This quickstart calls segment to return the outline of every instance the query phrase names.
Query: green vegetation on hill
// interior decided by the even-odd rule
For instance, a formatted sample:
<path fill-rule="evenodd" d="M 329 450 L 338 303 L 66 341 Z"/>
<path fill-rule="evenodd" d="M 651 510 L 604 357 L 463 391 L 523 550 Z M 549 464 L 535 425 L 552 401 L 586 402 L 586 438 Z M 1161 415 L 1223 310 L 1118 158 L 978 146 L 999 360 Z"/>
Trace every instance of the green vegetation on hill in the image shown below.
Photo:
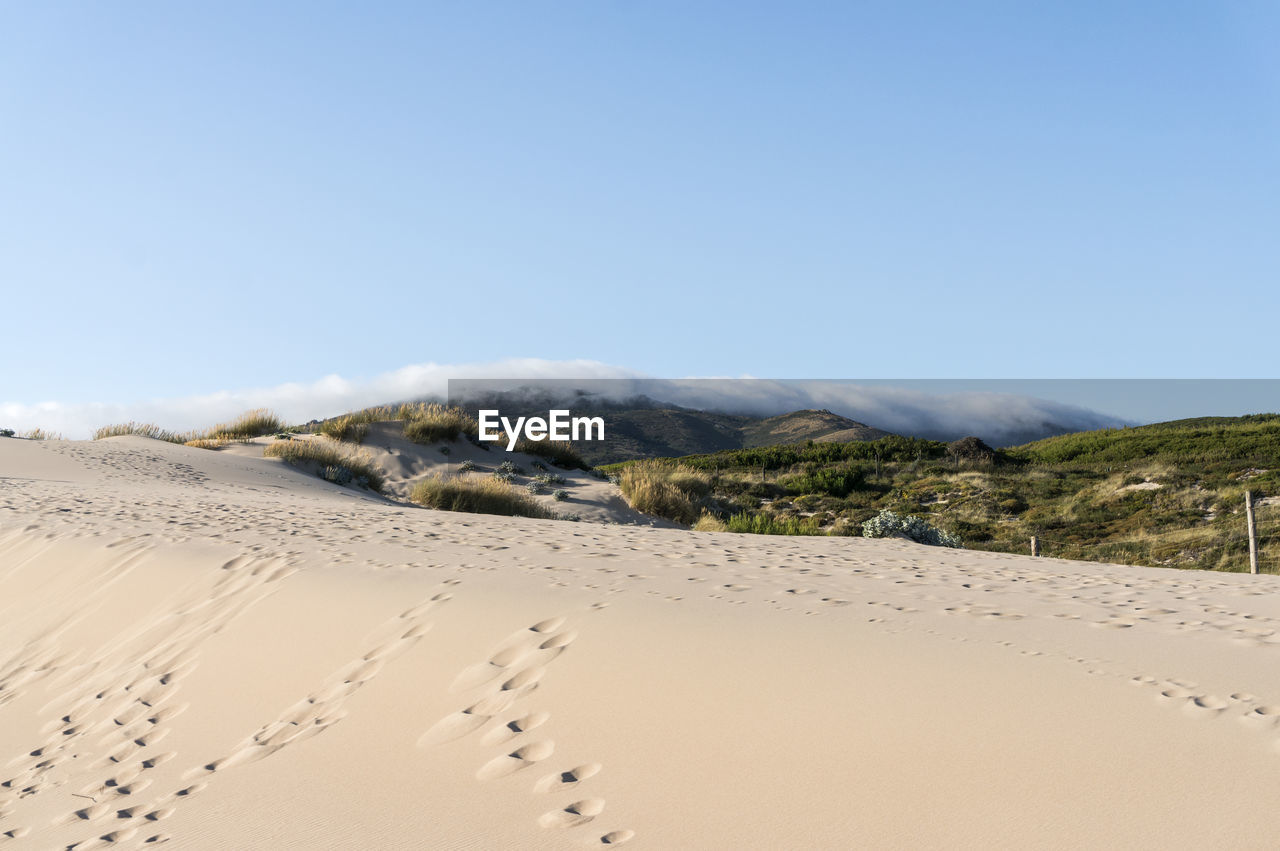
<path fill-rule="evenodd" d="M 1235 418 L 1211 417 L 1188 419 L 1132 428 L 1073 433 L 1036 441 L 1013 450 L 1019 457 L 1040 463 L 1060 463 L 1075 462 L 1120 464 L 1152 459 L 1213 467 L 1218 462 L 1226 462 L 1228 466 L 1241 461 L 1275 464 L 1280 457 L 1280 414 L 1259 414 Z"/>
<path fill-rule="evenodd" d="M 644 482 L 648 494 L 663 494 L 654 513 L 700 527 L 767 531 L 798 521 L 817 533 L 859 535 L 863 524 L 885 508 L 902 515 L 914 515 L 963 541 L 968 548 L 1026 553 L 1031 535 L 1040 538 L 1042 554 L 1066 558 L 1224 570 L 1248 569 L 1242 494 L 1249 488 L 1256 499 L 1280 495 L 1280 415 L 1256 415 L 1237 418 L 1201 418 L 1126 429 L 1113 429 L 1064 435 L 997 452 L 970 438 L 950 444 L 895 436 L 867 442 L 807 444 L 740 449 L 646 464 Z M 1280 568 L 1280 498 L 1257 502 L 1261 565 L 1267 573 Z M 628 491 L 628 471 L 639 462 L 627 462 L 607 468 Z M 690 484 L 690 474 L 701 475 L 695 487 Z"/>

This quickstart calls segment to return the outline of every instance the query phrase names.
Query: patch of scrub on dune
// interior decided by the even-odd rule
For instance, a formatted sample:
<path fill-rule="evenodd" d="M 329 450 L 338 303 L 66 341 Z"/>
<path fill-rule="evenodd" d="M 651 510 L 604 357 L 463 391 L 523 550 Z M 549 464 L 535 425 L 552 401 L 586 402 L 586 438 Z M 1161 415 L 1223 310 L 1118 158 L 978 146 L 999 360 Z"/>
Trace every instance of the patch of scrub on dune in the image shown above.
<path fill-rule="evenodd" d="M 364 487 L 380 493 L 384 484 L 384 474 L 366 452 L 353 450 L 329 438 L 321 436 L 310 439 L 277 440 L 264 449 L 264 457 L 278 457 L 295 466 L 312 469 L 324 478 L 337 484 Z"/>

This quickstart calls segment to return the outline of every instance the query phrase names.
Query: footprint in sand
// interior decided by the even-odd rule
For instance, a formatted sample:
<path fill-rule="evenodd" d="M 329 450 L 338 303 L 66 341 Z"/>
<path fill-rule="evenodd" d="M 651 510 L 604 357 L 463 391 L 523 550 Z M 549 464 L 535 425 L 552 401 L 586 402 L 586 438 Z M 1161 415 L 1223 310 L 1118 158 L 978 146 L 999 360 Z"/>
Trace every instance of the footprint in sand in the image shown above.
<path fill-rule="evenodd" d="M 452 713 L 439 720 L 418 739 L 417 746 L 421 748 L 454 740 L 469 734 L 483 726 L 496 715 L 507 710 L 515 702 L 515 695 L 509 692 L 488 696 L 458 712 Z"/>
<path fill-rule="evenodd" d="M 550 718 L 550 713 L 540 711 L 531 713 L 512 720 L 488 733 L 481 739 L 482 743 L 489 745 L 502 743 L 539 727 L 546 723 Z"/>
<path fill-rule="evenodd" d="M 635 836 L 635 832 L 628 829 L 612 831 L 601 836 L 600 841 L 601 845 L 608 845 L 617 846 L 629 841 Z"/>
<path fill-rule="evenodd" d="M 1203 718 L 1215 717 L 1230 706 L 1229 701 L 1213 695 L 1200 695 L 1191 697 L 1184 705 L 1182 709 L 1194 717 Z"/>
<path fill-rule="evenodd" d="M 515 645 L 502 649 L 495 653 L 485 662 L 470 666 L 459 673 L 449 688 L 451 692 L 456 693 L 468 690 L 491 681 L 526 658 L 531 652 L 527 647 Z"/>
<path fill-rule="evenodd" d="M 586 763 L 562 772 L 550 774 L 539 780 L 534 787 L 534 791 L 540 793 L 551 793 L 574 787 L 579 783 L 597 775 L 602 769 L 602 765 L 598 763 Z"/>
<path fill-rule="evenodd" d="M 549 740 L 542 740 L 522 747 L 489 761 L 476 774 L 476 778 L 484 781 L 493 780 L 513 774 L 547 758 L 554 752 L 554 743 Z"/>
<path fill-rule="evenodd" d="M 1250 726 L 1263 729 L 1275 726 L 1280 717 L 1280 706 L 1272 705 L 1260 705 L 1252 708 L 1241 717 L 1241 721 Z"/>
<path fill-rule="evenodd" d="M 605 810 L 605 800 L 598 798 L 591 798 L 573 802 L 563 809 L 550 811 L 539 817 L 538 824 L 545 828 L 572 828 L 588 823 Z"/>

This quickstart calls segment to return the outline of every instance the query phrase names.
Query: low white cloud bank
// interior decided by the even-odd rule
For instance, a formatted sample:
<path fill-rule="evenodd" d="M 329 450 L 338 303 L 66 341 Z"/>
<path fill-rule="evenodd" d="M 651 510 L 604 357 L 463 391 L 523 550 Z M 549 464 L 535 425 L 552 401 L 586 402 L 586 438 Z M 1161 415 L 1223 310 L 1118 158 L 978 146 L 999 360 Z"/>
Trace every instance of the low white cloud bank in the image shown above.
<path fill-rule="evenodd" d="M 486 363 L 412 365 L 366 379 L 348 379 L 334 374 L 315 381 L 125 404 L 52 402 L 32 405 L 0 402 L 0 426 L 22 431 L 38 427 L 75 439 L 88 438 L 99 426 L 130 421 L 148 422 L 176 432 L 207 427 L 254 408 L 269 408 L 293 424 L 375 405 L 425 398 L 446 399 L 449 379 L 520 379 L 512 385 L 548 383 L 555 388 L 580 387 L 597 396 L 618 400 L 643 396 L 688 408 L 768 415 L 821 407 L 887 431 L 944 439 L 974 434 L 995 445 L 1007 445 L 1051 433 L 1122 426 L 1123 420 L 1085 408 L 1017 394 L 986 392 L 934 393 L 887 385 L 822 380 L 712 379 L 650 379 L 633 370 L 590 360 L 511 359 Z"/>
<path fill-rule="evenodd" d="M 947 440 L 975 434 L 993 445 L 1012 445 L 1056 433 L 1118 427 L 1133 423 L 1086 408 L 1020 394 L 980 391 L 936 393 L 888 385 L 863 385 L 853 382 L 810 380 L 780 381 L 758 379 L 742 381 L 673 381 L 673 392 L 663 396 L 676 404 L 744 413 L 772 415 L 802 409 L 823 408 L 880 429 L 901 434 Z"/>

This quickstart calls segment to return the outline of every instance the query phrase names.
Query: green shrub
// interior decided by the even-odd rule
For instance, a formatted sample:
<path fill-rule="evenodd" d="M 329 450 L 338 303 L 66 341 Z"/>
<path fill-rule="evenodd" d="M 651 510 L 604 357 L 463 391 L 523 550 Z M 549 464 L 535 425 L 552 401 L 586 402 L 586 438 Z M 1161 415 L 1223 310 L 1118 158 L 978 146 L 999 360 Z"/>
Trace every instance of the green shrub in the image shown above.
<path fill-rule="evenodd" d="M 828 468 L 815 470 L 783 479 L 782 484 L 790 494 L 804 494 L 821 493 L 843 498 L 863 485 L 865 474 L 863 470 L 851 467 L 845 467 L 834 469 Z"/>
<path fill-rule="evenodd" d="M 744 533 L 794 536 L 827 534 L 821 529 L 819 517 L 776 517 L 762 513 L 739 513 L 731 516 L 726 523 L 727 531 Z"/>
<path fill-rule="evenodd" d="M 917 517 L 913 516 L 900 517 L 889 509 L 883 509 L 877 516 L 866 521 L 862 526 L 863 536 L 869 538 L 878 538 L 904 536 L 916 542 L 924 544 L 957 548 L 963 546 L 958 538 L 934 527 Z"/>

